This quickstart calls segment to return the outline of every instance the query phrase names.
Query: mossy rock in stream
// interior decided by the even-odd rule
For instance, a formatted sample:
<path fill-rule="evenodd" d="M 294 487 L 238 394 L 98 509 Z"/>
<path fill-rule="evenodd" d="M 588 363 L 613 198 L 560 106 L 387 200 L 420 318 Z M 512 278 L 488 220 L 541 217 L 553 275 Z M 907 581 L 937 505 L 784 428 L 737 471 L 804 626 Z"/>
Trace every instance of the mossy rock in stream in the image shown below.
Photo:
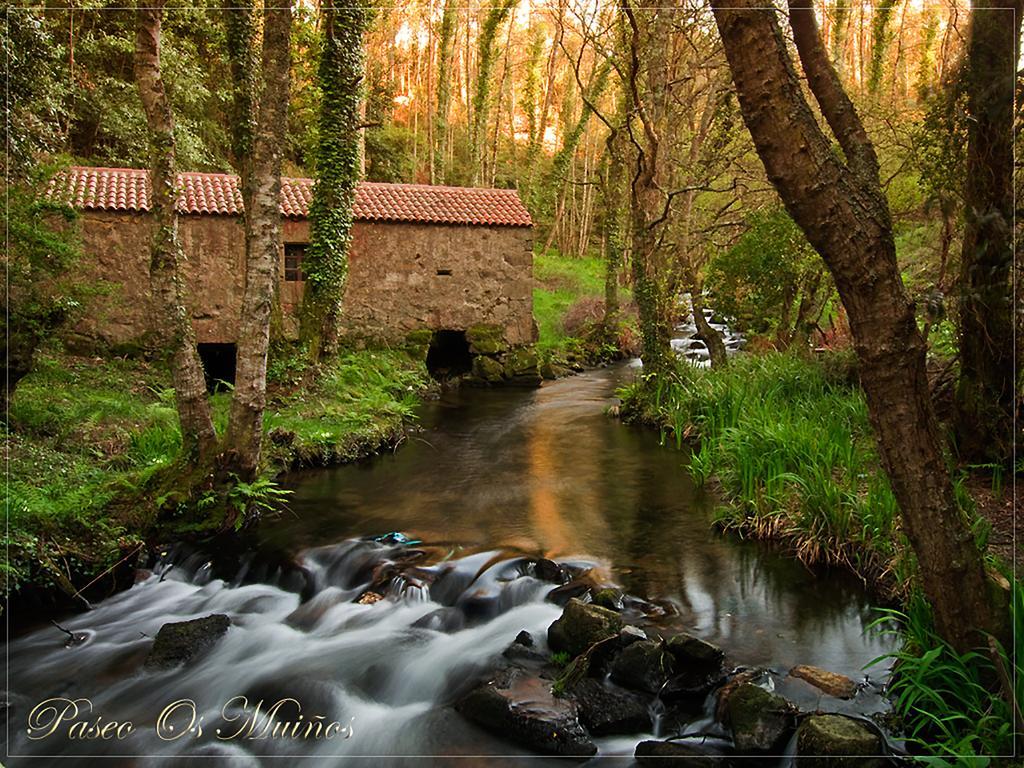
<path fill-rule="evenodd" d="M 144 666 L 150 669 L 166 669 L 190 662 L 208 652 L 226 634 L 231 623 L 230 618 L 224 614 L 213 614 L 208 616 L 187 621 L 164 624 L 157 634 Z"/>
<path fill-rule="evenodd" d="M 548 630 L 548 644 L 553 652 L 566 652 L 572 657 L 578 656 L 598 641 L 617 635 L 623 628 L 624 624 L 620 616 L 612 610 L 589 604 L 573 598 L 566 604 L 561 617 L 551 624 Z"/>
<path fill-rule="evenodd" d="M 779 749 L 793 730 L 794 710 L 791 704 L 782 697 L 771 693 L 752 683 L 743 683 L 729 697 L 726 708 L 735 746 L 738 752 L 747 754 L 772 752 Z"/>
<path fill-rule="evenodd" d="M 501 363 L 494 359 L 483 355 L 479 355 L 473 358 L 472 369 L 472 375 L 480 381 L 490 384 L 496 384 L 504 381 L 504 369 Z"/>
<path fill-rule="evenodd" d="M 886 763 L 883 757 L 872 757 L 881 753 L 882 745 L 879 736 L 862 723 L 842 715 L 823 714 L 808 717 L 800 726 L 797 732 L 797 750 L 800 765 L 812 768 L 879 768 Z"/>
<path fill-rule="evenodd" d="M 509 349 L 509 344 L 505 341 L 503 328 L 497 325 L 479 324 L 466 329 L 465 336 L 470 345 L 470 352 L 475 355 L 497 355 Z"/>

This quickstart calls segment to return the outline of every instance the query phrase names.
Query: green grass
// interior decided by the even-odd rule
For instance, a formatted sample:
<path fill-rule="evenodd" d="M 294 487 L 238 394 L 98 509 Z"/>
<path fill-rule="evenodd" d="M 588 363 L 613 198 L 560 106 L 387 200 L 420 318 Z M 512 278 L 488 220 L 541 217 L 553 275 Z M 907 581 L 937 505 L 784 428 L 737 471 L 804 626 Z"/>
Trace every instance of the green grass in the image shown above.
<path fill-rule="evenodd" d="M 156 517 L 153 499 L 139 499 L 156 473 L 173 467 L 181 444 L 169 375 L 160 367 L 136 360 L 73 357 L 50 351 L 39 354 L 35 371 L 21 382 L 10 404 L 10 424 L 7 433 L 11 481 L 7 491 L 10 558 L 3 565 L 2 575 L 11 589 L 27 582 L 68 584 L 103 571 L 140 544 Z M 402 351 L 367 350 L 343 353 L 325 369 L 311 390 L 283 380 L 299 368 L 286 359 L 275 360 L 265 427 L 272 437 L 265 442 L 264 479 L 298 463 L 330 463 L 360 457 L 399 439 L 427 382 L 426 370 Z M 230 395 L 222 392 L 213 397 L 215 423 L 222 434 L 226 423 Z"/>
<path fill-rule="evenodd" d="M 899 639 L 900 650 L 872 662 L 894 662 L 888 689 L 911 750 L 931 765 L 981 768 L 991 763 L 990 756 L 1011 754 L 1014 750 L 1013 715 L 1005 692 L 998 691 L 994 681 L 1001 679 L 1014 680 L 1013 695 L 1018 702 L 1024 701 L 1024 661 L 1018 648 L 1015 667 L 1013 655 L 997 644 L 995 654 L 986 649 L 961 655 L 944 642 L 935 631 L 930 606 L 922 595 L 914 593 L 904 612 L 890 610 L 875 626 Z M 1017 638 L 1024 636 L 1024 584 L 1015 580 L 1012 585 L 1013 613 Z"/>
<path fill-rule="evenodd" d="M 568 338 L 562 325 L 565 314 L 576 301 L 584 297 L 604 297 L 604 267 L 601 258 L 591 257 L 576 258 L 564 256 L 553 249 L 545 253 L 536 254 L 534 260 L 534 277 L 539 285 L 533 290 L 534 314 L 540 334 L 537 345 L 539 351 L 556 349 L 565 346 Z"/>
<path fill-rule="evenodd" d="M 692 439 L 696 444 L 689 470 L 700 483 L 716 477 L 729 504 L 716 513 L 717 524 L 745 535 L 786 542 L 806 562 L 838 564 L 849 567 L 885 591 L 899 589 L 911 565 L 904 556 L 907 550 L 899 528 L 897 504 L 879 464 L 864 399 L 860 391 L 829 375 L 822 364 L 796 356 L 776 353 L 737 356 L 725 370 L 682 369 L 669 383 L 638 382 L 622 391 L 625 415 L 656 424 L 679 443 Z"/>

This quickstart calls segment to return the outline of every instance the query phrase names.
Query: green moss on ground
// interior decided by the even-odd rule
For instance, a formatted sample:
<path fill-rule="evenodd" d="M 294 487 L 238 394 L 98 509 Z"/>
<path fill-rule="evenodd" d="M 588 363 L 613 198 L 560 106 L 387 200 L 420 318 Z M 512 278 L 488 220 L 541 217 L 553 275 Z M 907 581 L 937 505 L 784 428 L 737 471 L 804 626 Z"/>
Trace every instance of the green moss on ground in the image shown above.
<path fill-rule="evenodd" d="M 10 461 L 10 482 L 5 492 L 8 512 L 7 558 L 2 565 L 2 579 L 12 591 L 23 585 L 81 585 L 139 547 L 156 524 L 159 488 L 174 484 L 174 464 L 181 443 L 169 374 L 163 367 L 137 359 L 73 357 L 53 350 L 39 354 L 35 370 L 21 382 L 10 404 L 10 424 L 5 430 Z M 402 351 L 370 350 L 344 352 L 322 369 L 313 386 L 303 387 L 300 364 L 283 355 L 272 361 L 265 425 L 267 433 L 262 483 L 295 465 L 336 463 L 361 457 L 400 440 L 429 379 L 423 365 Z M 218 430 L 225 428 L 230 395 L 223 392 L 212 397 Z"/>

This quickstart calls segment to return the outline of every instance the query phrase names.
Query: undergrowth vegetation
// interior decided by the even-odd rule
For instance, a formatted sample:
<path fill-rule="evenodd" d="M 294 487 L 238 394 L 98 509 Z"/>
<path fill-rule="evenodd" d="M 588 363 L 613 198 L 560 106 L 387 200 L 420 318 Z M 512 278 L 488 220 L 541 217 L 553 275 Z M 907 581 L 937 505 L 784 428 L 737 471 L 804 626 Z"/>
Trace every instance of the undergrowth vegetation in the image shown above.
<path fill-rule="evenodd" d="M 23 380 L 10 404 L 10 420 L 6 435 L 10 461 L 10 482 L 6 489 L 9 525 L 5 543 L 10 556 L 2 563 L 2 578 L 11 590 L 24 583 L 57 584 L 66 589 L 91 574 L 100 573 L 137 548 L 155 521 L 159 498 L 149 498 L 159 476 L 173 469 L 181 445 L 173 391 L 165 369 L 139 359 L 70 357 L 51 350 L 38 356 L 34 371 Z M 312 387 L 300 387 L 302 367 L 282 353 L 271 364 L 270 400 L 263 425 L 268 433 L 262 478 L 233 490 L 228 504 L 259 508 L 282 498 L 271 481 L 279 472 L 297 464 L 321 464 L 356 458 L 401 439 L 405 422 L 414 417 L 414 408 L 428 380 L 425 368 L 400 350 L 346 351 L 324 369 Z M 222 391 L 211 397 L 218 430 L 225 428 L 230 394 Z"/>
<path fill-rule="evenodd" d="M 1024 701 L 1024 658 L 992 640 L 991 648 L 960 655 L 938 636 L 934 626 L 931 609 L 924 596 L 916 592 L 910 598 L 904 611 L 887 610 L 875 625 L 885 633 L 893 635 L 900 644 L 899 650 L 874 661 L 893 663 L 889 692 L 910 751 L 924 756 L 930 765 L 981 768 L 990 764 L 994 756 L 1008 756 L 1014 753 L 1014 713 L 1011 697 L 1018 702 Z M 1012 587 L 1014 634 L 1015 638 L 1024 638 L 1024 584 L 1015 580 Z"/>
<path fill-rule="evenodd" d="M 621 392 L 624 416 L 657 425 L 677 443 L 694 442 L 690 471 L 699 483 L 716 477 L 729 504 L 716 511 L 717 525 L 744 535 L 787 543 L 804 562 L 846 565 L 891 597 L 903 587 L 912 565 L 899 525 L 897 504 L 879 464 L 864 397 L 850 382 L 847 361 L 833 356 L 823 363 L 793 355 L 776 354 L 737 356 L 725 370 L 705 370 L 683 365 L 673 377 L 657 382 L 638 381 Z"/>
<path fill-rule="evenodd" d="M 534 259 L 534 275 L 536 282 L 533 293 L 534 315 L 538 327 L 539 337 L 536 346 L 541 358 L 549 360 L 591 363 L 636 354 L 635 310 L 631 306 L 631 292 L 620 286 L 619 299 L 622 308 L 620 326 L 607 334 L 599 326 L 604 316 L 604 264 L 601 258 L 564 256 L 554 249 L 536 253 Z"/>

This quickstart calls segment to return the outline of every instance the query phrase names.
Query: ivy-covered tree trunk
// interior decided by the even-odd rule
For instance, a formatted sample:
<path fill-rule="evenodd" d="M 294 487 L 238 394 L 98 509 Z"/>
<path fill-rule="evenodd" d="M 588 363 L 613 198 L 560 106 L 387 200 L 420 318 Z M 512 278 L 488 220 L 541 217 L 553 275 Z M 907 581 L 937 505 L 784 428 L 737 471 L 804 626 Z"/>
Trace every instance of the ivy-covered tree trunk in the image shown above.
<path fill-rule="evenodd" d="M 608 84 L 611 67 L 609 62 L 606 60 L 600 64 L 583 96 L 583 106 L 577 121 L 569 127 L 564 136 L 562 145 L 553 157 L 551 169 L 545 180 L 544 188 L 557 197 L 569 170 L 587 126 L 594 113 L 593 106 L 603 93 Z M 541 208 L 541 188 L 535 188 L 531 194 L 533 198 L 531 208 L 535 211 Z"/>
<path fill-rule="evenodd" d="M 301 338 L 307 344 L 311 361 L 318 362 L 334 354 L 337 346 L 353 219 L 353 208 L 361 166 L 360 129 L 365 67 L 363 36 L 373 17 L 372 4 L 367 0 L 355 0 L 342 6 L 322 5 L 322 45 L 317 76 L 322 93 L 319 117 L 319 128 L 313 196 L 310 208 L 310 244 L 304 264 L 306 287 L 302 311 Z"/>
<path fill-rule="evenodd" d="M 474 175 L 474 183 L 479 186 L 486 177 L 484 171 L 484 153 L 483 149 L 490 112 L 491 100 L 490 96 L 492 75 L 498 52 L 495 43 L 499 28 L 509 17 L 518 0 L 498 0 L 489 7 L 478 38 L 477 74 L 473 102 L 473 111 L 471 129 L 471 159 Z"/>
<path fill-rule="evenodd" d="M 246 277 L 237 347 L 236 375 L 225 446 L 225 464 L 247 482 L 255 477 L 260 459 L 266 398 L 266 376 L 272 311 L 281 245 L 281 220 L 280 207 L 282 154 L 285 144 L 289 95 L 290 39 L 292 16 L 290 3 L 268 2 L 264 10 L 261 77 L 256 131 L 252 138 L 251 183 L 250 196 L 245 202 L 246 256 Z"/>
<path fill-rule="evenodd" d="M 454 59 L 454 43 L 458 9 L 457 0 L 445 0 L 442 15 L 438 47 L 437 86 L 437 101 L 434 128 L 435 149 L 432 156 L 431 178 L 436 182 L 448 183 L 449 175 L 447 166 L 448 150 L 448 116 L 450 108 L 452 79 L 454 74 L 452 70 Z"/>
<path fill-rule="evenodd" d="M 892 0 L 878 0 L 874 9 L 872 21 L 872 36 L 871 57 L 868 82 L 868 90 L 873 96 L 878 93 L 883 78 L 885 57 L 891 37 L 889 26 L 893 14 L 897 7 L 897 3 Z"/>
<path fill-rule="evenodd" d="M 968 112 L 967 180 L 964 200 L 966 221 L 961 258 L 959 304 L 960 375 L 955 398 L 955 426 L 960 457 L 974 462 L 1007 465 L 1011 462 L 1013 412 L 1015 396 L 1014 365 L 1014 326 L 1011 277 L 1013 237 L 1013 119 L 1015 74 L 1024 2 L 978 0 L 972 11 L 967 67 Z"/>
<path fill-rule="evenodd" d="M 890 215 L 880 183 L 877 158 L 861 122 L 820 41 L 813 10 L 798 0 L 790 0 L 790 18 L 796 46 L 810 89 L 844 155 L 840 159 L 806 101 L 774 11 L 757 0 L 711 0 L 744 118 L 769 178 L 793 218 L 829 267 L 850 321 L 863 386 L 881 457 L 902 513 L 903 527 L 917 556 L 921 584 L 933 608 L 939 633 L 960 653 L 984 644 L 983 631 L 1006 640 L 1008 602 L 996 595 L 967 522 L 957 504 L 943 452 L 943 439 L 932 409 L 925 367 L 925 345 L 916 324 L 915 310 L 901 283 Z"/>
<path fill-rule="evenodd" d="M 171 370 L 182 437 L 183 456 L 191 463 L 202 464 L 213 459 L 217 451 L 217 439 L 207 395 L 202 365 L 195 344 L 195 339 L 179 266 L 181 256 L 177 225 L 174 120 L 162 78 L 160 54 L 164 0 L 151 0 L 138 5 L 134 58 L 135 76 L 147 118 L 151 159 L 150 179 L 152 189 L 150 204 L 153 232 L 149 272 L 159 338 L 171 353 Z"/>
<path fill-rule="evenodd" d="M 605 302 L 603 324 L 606 333 L 610 334 L 617 324 L 620 307 L 618 289 L 619 274 L 623 266 L 625 248 L 623 226 L 624 191 L 626 187 L 623 128 L 616 128 L 609 133 L 606 142 L 607 171 L 604 177 L 604 294 Z"/>

